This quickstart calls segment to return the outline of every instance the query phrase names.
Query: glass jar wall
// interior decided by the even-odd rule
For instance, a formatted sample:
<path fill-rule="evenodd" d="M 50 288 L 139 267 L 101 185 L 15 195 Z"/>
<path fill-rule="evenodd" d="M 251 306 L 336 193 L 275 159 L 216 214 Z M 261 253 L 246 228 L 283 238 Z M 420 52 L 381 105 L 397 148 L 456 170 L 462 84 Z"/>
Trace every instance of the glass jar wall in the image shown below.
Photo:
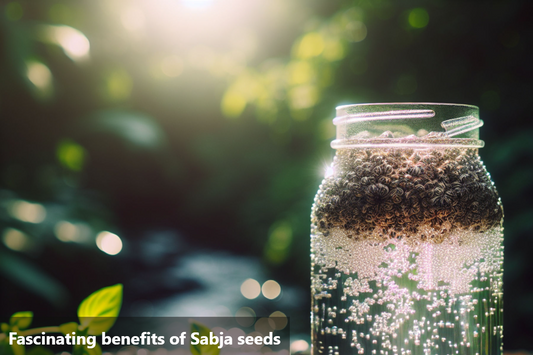
<path fill-rule="evenodd" d="M 478 154 L 483 142 L 478 139 L 478 128 L 482 125 L 477 107 L 466 105 L 438 104 L 375 104 L 342 106 L 337 109 L 337 139 L 331 144 L 338 151 L 318 191 L 312 210 L 311 241 L 312 354 L 378 354 L 382 355 L 407 354 L 498 354 L 502 352 L 502 283 L 503 241 L 502 226 L 503 210 L 497 192 Z"/>

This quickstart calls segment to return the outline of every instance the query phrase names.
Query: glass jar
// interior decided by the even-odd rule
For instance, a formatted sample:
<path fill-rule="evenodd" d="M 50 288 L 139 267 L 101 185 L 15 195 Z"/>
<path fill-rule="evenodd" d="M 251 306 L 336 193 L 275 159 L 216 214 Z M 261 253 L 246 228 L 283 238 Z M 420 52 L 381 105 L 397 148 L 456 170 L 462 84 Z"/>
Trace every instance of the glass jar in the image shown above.
<path fill-rule="evenodd" d="M 494 185 L 477 152 L 484 144 L 479 138 L 478 128 L 482 125 L 477 107 L 468 105 L 429 103 L 354 104 L 338 107 L 334 123 L 337 127 L 337 138 L 331 144 L 337 151 L 316 196 L 312 211 L 311 242 L 312 354 L 344 355 L 348 354 L 411 355 L 447 354 L 476 355 L 502 353 L 503 319 L 502 307 L 503 209 Z"/>

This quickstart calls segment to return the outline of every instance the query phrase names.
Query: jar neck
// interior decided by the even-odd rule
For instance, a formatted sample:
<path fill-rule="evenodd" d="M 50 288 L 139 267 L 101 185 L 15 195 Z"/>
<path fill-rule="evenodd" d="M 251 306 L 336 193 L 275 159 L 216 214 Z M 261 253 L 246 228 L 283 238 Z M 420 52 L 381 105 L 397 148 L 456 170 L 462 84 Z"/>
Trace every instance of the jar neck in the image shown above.
<path fill-rule="evenodd" d="M 484 142 L 479 139 L 479 127 L 483 126 L 483 121 L 479 119 L 479 110 L 476 106 L 457 104 L 429 103 L 385 103 L 381 104 L 361 104 L 341 106 L 337 107 L 337 115 L 333 122 L 337 127 L 337 138 L 330 144 L 336 149 L 362 147 L 389 147 L 422 148 L 453 147 L 480 148 L 484 146 Z"/>

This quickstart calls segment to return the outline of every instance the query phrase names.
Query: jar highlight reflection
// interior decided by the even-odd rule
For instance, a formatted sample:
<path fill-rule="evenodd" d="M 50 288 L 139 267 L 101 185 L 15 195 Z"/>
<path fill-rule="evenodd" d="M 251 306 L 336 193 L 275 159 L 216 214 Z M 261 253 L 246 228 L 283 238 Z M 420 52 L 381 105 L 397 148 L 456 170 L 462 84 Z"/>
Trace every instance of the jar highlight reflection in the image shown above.
<path fill-rule="evenodd" d="M 378 354 L 382 355 L 405 354 L 502 354 L 503 318 L 502 308 L 503 210 L 497 192 L 478 154 L 483 142 L 478 139 L 478 129 L 483 123 L 475 106 L 448 104 L 390 104 L 349 105 L 337 108 L 337 139 L 331 144 L 337 151 L 333 162 L 317 193 L 312 211 L 311 242 L 312 354 Z"/>

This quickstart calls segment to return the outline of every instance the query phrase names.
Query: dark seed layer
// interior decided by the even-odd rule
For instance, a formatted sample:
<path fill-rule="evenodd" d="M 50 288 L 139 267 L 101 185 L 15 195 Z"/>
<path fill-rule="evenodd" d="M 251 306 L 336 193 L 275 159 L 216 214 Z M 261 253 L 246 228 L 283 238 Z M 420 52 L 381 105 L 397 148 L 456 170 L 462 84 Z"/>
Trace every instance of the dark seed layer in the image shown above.
<path fill-rule="evenodd" d="M 503 210 L 496 190 L 486 170 L 477 153 L 477 149 L 469 148 L 444 148 L 427 150 L 370 148 L 366 149 L 339 149 L 333 165 L 334 174 L 324 180 L 315 201 L 313 218 L 316 227 L 326 235 L 331 228 L 342 228 L 352 237 L 357 238 L 375 232 L 388 237 L 408 237 L 414 233 L 418 233 L 422 226 L 429 226 L 435 232 L 424 237 L 437 241 L 442 240 L 437 234 L 444 234 L 458 228 L 479 231 L 485 231 L 502 224 Z"/>

